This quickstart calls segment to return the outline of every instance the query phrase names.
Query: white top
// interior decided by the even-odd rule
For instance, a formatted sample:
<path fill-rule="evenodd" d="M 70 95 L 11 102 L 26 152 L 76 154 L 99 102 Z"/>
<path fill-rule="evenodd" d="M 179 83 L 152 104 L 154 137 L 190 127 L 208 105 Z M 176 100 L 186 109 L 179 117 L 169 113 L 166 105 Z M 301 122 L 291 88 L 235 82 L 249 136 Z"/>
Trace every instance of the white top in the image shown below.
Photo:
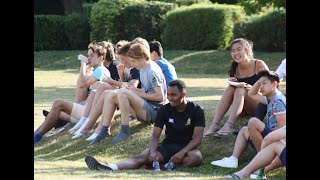
<path fill-rule="evenodd" d="M 285 58 L 277 69 L 276 72 L 279 76 L 280 81 L 281 81 L 284 79 L 282 78 L 286 76 L 286 60 Z"/>

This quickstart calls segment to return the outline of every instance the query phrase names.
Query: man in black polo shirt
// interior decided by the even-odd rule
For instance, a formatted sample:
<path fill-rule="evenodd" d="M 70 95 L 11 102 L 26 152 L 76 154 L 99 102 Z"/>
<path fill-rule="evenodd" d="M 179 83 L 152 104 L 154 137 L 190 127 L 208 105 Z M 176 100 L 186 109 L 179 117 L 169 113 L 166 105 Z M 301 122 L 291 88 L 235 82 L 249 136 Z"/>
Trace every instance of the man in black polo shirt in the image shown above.
<path fill-rule="evenodd" d="M 195 103 L 186 100 L 186 84 L 181 80 L 176 80 L 170 81 L 168 89 L 167 96 L 169 103 L 161 107 L 158 112 L 155 120 L 153 132 L 150 140 L 149 147 L 139 154 L 131 159 L 125 160 L 118 163 L 106 163 L 97 161 L 93 156 L 86 156 L 85 161 L 89 168 L 95 170 L 114 170 L 133 169 L 137 169 L 144 165 L 149 164 L 154 161 L 158 161 L 161 163 L 171 162 L 175 165 L 180 165 L 190 167 L 200 165 L 202 161 L 202 154 L 197 148 L 201 142 L 205 125 L 205 118 L 203 108 Z M 164 124 L 166 127 L 165 134 L 166 134 L 165 138 L 159 145 L 159 140 Z"/>

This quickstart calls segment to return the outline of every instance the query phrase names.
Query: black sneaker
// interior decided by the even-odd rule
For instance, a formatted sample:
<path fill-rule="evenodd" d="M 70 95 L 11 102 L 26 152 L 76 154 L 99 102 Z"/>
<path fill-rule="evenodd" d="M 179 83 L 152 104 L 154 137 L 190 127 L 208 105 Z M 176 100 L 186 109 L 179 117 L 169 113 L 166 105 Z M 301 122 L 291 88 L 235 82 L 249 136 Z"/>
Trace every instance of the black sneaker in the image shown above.
<path fill-rule="evenodd" d="M 47 116 L 49 113 L 49 111 L 45 110 L 42 111 L 42 112 L 45 117 L 47 117 Z"/>
<path fill-rule="evenodd" d="M 91 156 L 86 156 L 85 159 L 85 161 L 88 167 L 93 170 L 112 170 L 107 164 L 99 162 L 93 157 Z"/>

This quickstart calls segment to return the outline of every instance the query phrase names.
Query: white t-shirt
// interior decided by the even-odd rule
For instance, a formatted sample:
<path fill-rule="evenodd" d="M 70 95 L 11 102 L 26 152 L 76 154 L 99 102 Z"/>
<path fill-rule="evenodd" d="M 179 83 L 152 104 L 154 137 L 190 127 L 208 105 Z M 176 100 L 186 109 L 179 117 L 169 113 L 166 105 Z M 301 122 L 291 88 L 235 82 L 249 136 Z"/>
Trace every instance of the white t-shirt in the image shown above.
<path fill-rule="evenodd" d="M 285 58 L 277 69 L 276 72 L 279 76 L 280 81 L 281 81 L 284 79 L 282 78 L 286 76 L 286 60 Z"/>

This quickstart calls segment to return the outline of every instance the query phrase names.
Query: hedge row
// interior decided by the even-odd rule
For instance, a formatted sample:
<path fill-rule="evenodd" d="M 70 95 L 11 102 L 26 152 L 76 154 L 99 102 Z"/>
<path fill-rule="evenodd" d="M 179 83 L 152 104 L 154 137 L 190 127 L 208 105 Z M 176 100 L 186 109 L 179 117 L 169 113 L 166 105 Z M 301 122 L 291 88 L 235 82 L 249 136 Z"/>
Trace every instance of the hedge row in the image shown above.
<path fill-rule="evenodd" d="M 146 2 L 142 3 L 136 3 L 128 5 L 116 19 L 119 23 L 115 24 L 114 29 L 115 37 L 116 41 L 124 39 L 127 40 L 131 40 L 137 37 L 142 37 L 148 40 L 153 40 L 155 39 L 161 41 L 162 26 L 161 25 L 164 19 L 167 12 L 176 8 L 176 5 L 172 3 L 156 2 Z"/>
<path fill-rule="evenodd" d="M 166 18 L 164 22 L 164 30 L 162 39 L 164 47 L 167 49 L 201 50 L 215 49 L 222 48 L 226 48 L 229 44 L 233 37 L 232 30 L 233 32 L 234 23 L 240 20 L 244 15 L 241 11 L 241 9 L 239 6 L 229 5 L 220 5 L 216 4 L 212 5 L 204 4 L 197 4 L 190 6 L 186 7 L 182 7 L 168 13 Z"/>
<path fill-rule="evenodd" d="M 276 52 L 285 51 L 286 41 L 286 14 L 284 9 L 279 11 L 275 11 L 264 15 L 258 16 L 254 16 L 245 20 L 239 22 L 235 24 L 234 33 L 234 37 L 242 37 L 246 38 L 250 40 L 254 43 L 254 49 L 258 51 Z"/>
<path fill-rule="evenodd" d="M 84 49 L 87 45 L 89 41 L 89 25 L 87 19 L 85 15 L 73 14 L 68 16 L 52 15 L 34 15 L 34 50 L 38 51 L 39 50 L 59 50 Z"/>

